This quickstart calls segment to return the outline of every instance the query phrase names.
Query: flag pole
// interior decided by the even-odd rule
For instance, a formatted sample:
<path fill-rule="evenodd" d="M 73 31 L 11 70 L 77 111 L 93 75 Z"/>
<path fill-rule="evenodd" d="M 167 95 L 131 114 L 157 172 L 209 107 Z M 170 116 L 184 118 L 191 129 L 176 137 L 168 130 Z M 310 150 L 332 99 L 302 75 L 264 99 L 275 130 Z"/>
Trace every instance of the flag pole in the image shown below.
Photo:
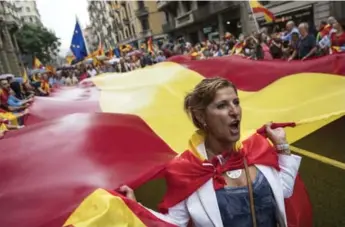
<path fill-rule="evenodd" d="M 87 40 L 85 39 L 84 32 L 82 28 L 77 15 L 76 16 L 76 20 L 80 27 L 83 39 L 86 47 L 87 54 L 88 56 L 90 52 L 88 46 Z"/>
<path fill-rule="evenodd" d="M 254 18 L 255 25 L 258 33 L 260 32 L 260 29 L 258 23 L 256 19 L 256 17 L 254 13 L 253 9 L 250 4 L 250 1 L 252 0 L 248 0 L 249 6 L 251 10 L 253 18 Z"/>

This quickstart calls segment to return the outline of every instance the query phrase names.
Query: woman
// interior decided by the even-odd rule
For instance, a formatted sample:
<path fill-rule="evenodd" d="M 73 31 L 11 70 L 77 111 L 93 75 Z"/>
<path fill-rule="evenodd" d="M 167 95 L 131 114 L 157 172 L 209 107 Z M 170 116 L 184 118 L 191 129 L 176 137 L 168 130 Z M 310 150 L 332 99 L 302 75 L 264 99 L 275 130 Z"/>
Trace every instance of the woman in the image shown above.
<path fill-rule="evenodd" d="M 335 32 L 332 33 L 330 37 L 331 43 L 331 54 L 334 53 L 345 52 L 345 19 L 338 19 L 333 23 L 333 27 L 335 31 Z"/>
<path fill-rule="evenodd" d="M 273 59 L 281 59 L 283 56 L 282 46 L 282 42 L 280 38 L 275 32 L 273 35 L 272 33 L 272 39 L 270 41 L 270 52 L 272 56 Z"/>
<path fill-rule="evenodd" d="M 194 90 L 185 97 L 184 108 L 191 118 L 195 126 L 199 129 L 189 142 L 191 150 L 185 152 L 170 163 L 166 170 L 166 175 L 168 190 L 163 202 L 160 207 L 164 214 L 149 210 L 156 216 L 170 223 L 180 226 L 187 226 L 191 220 L 196 227 L 211 226 L 229 226 L 233 227 L 242 226 L 268 227 L 287 226 L 287 219 L 285 209 L 284 199 L 291 196 L 294 188 L 294 184 L 301 158 L 290 153 L 283 128 L 272 129 L 268 124 L 265 133 L 275 148 L 263 136 L 255 134 L 240 144 L 240 125 L 242 114 L 240 103 L 236 88 L 232 83 L 225 79 L 219 78 L 203 79 Z M 136 200 L 133 192 L 129 187 L 124 186 L 119 189 L 130 199 Z"/>

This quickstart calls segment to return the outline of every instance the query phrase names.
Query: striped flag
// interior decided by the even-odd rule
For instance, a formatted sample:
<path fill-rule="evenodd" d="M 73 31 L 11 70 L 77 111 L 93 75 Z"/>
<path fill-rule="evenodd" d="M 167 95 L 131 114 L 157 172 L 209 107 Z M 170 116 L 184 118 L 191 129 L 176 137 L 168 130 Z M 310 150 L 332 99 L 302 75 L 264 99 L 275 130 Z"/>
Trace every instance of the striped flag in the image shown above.
<path fill-rule="evenodd" d="M 148 52 L 153 54 L 154 52 L 152 40 L 152 37 L 150 37 L 147 42 L 147 48 Z"/>
<path fill-rule="evenodd" d="M 44 67 L 40 60 L 36 57 L 34 57 L 34 61 L 33 66 L 34 69 L 40 69 Z"/>
<path fill-rule="evenodd" d="M 258 0 L 249 0 L 249 3 L 251 8 L 254 14 L 255 13 L 263 13 L 265 18 L 266 22 L 273 22 L 275 19 L 274 14 L 265 7 L 264 6 L 260 4 Z"/>

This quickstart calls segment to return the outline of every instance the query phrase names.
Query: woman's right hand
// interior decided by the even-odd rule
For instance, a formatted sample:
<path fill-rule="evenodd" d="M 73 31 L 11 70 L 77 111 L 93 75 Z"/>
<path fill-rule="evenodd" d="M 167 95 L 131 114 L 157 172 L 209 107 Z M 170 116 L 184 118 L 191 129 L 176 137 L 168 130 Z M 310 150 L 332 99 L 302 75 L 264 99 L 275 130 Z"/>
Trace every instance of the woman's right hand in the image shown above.
<path fill-rule="evenodd" d="M 126 185 L 124 185 L 120 187 L 119 191 L 124 194 L 127 198 L 133 201 L 136 201 L 136 198 L 134 192 L 131 188 Z"/>

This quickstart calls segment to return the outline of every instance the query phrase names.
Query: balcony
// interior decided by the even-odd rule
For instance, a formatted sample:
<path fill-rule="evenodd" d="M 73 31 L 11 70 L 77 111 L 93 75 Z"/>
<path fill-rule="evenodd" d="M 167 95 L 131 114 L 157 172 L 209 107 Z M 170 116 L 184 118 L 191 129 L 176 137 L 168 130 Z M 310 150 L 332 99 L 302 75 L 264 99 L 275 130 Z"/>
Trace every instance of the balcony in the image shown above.
<path fill-rule="evenodd" d="M 115 30 L 118 29 L 122 30 L 123 29 L 123 25 L 122 24 L 115 21 L 114 20 L 113 26 L 114 24 L 114 28 Z"/>
<path fill-rule="evenodd" d="M 171 3 L 173 3 L 173 1 L 161 0 L 157 0 L 157 3 L 156 1 L 158 11 L 161 11 L 165 8 Z"/>
<path fill-rule="evenodd" d="M 140 31 L 140 34 L 142 38 L 146 38 L 152 36 L 152 31 L 149 29 L 145 30 L 144 29 L 141 33 Z"/>
<path fill-rule="evenodd" d="M 149 12 L 147 7 L 142 7 L 135 11 L 135 15 L 139 18 L 141 17 L 145 17 L 148 16 Z"/>
<path fill-rule="evenodd" d="M 162 25 L 162 29 L 164 33 L 168 33 L 175 29 L 175 25 L 174 21 L 172 22 L 168 22 Z"/>
<path fill-rule="evenodd" d="M 180 28 L 191 24 L 194 22 L 194 15 L 192 10 L 188 12 L 183 15 L 176 18 L 175 17 L 175 22 L 176 28 Z"/>
<path fill-rule="evenodd" d="M 123 21 L 123 24 L 128 25 L 129 25 L 130 22 L 129 19 L 125 18 L 121 21 Z"/>
<path fill-rule="evenodd" d="M 225 1 L 211 1 L 208 5 L 201 7 L 194 11 L 193 14 L 195 21 L 195 22 L 204 21 L 209 17 L 217 14 L 222 12 L 223 11 L 228 9 L 233 8 L 239 7 L 239 3 L 241 2 Z"/>

